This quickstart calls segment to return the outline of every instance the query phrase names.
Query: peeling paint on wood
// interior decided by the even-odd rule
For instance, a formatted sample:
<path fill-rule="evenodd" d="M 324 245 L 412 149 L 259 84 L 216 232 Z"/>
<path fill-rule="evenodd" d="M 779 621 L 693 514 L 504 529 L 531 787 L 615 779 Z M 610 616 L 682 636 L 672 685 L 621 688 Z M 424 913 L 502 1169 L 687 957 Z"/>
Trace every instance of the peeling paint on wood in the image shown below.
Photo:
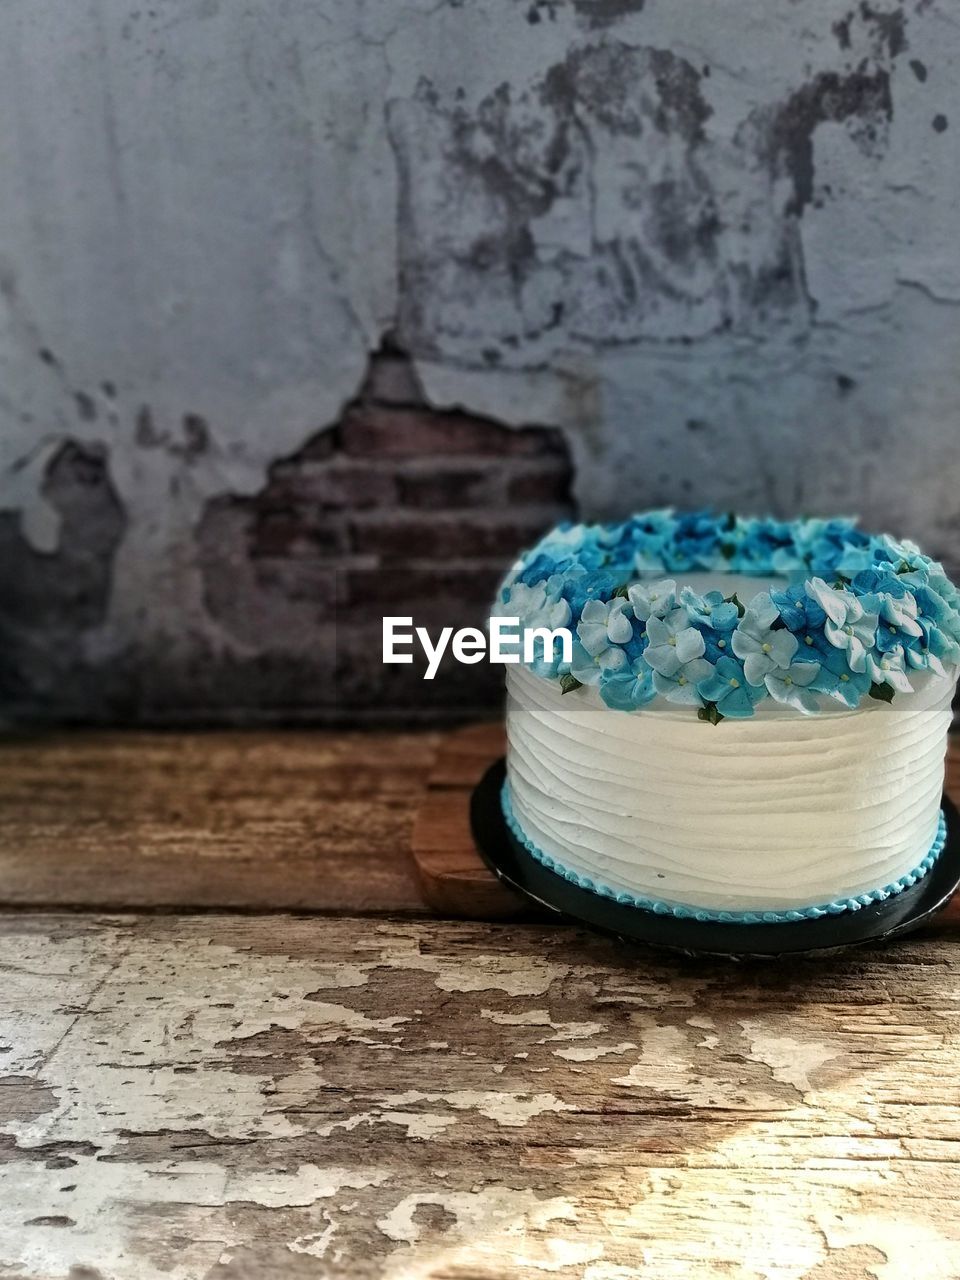
<path fill-rule="evenodd" d="M 348 919 L 4 917 L 0 923 L 0 1267 L 21 1278 L 109 1277 L 113 1280 L 239 1280 L 243 1277 L 532 1277 L 555 1273 L 591 1280 L 631 1280 L 642 1275 L 879 1278 L 905 1275 L 922 1255 L 924 1275 L 947 1278 L 960 1271 L 958 1039 L 960 988 L 952 943 L 922 938 L 825 962 L 720 967 L 656 956 L 564 927 Z"/>

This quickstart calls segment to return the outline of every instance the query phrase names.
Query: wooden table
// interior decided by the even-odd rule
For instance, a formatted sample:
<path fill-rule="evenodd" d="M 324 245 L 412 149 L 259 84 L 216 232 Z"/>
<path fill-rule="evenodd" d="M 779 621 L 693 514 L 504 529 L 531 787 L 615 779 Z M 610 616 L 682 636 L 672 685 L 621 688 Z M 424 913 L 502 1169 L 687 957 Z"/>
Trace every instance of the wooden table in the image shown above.
<path fill-rule="evenodd" d="M 405 846 L 441 739 L 430 735 L 283 734 L 77 735 L 0 743 L 0 1228 L 0 1276 L 62 1280 L 249 1280 L 331 1276 L 479 1280 L 556 1276 L 579 1280 L 693 1277 L 855 1280 L 960 1276 L 960 934 L 943 927 L 893 947 L 786 965 L 707 964 L 635 950 L 562 924 L 431 918 L 410 869 Z"/>

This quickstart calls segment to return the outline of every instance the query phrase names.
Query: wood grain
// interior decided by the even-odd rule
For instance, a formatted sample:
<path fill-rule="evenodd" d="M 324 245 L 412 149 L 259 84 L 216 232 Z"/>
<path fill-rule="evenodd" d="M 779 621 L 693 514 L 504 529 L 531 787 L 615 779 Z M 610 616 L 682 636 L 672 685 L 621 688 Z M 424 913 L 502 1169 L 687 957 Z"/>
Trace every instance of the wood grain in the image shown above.
<path fill-rule="evenodd" d="M 955 944 L 931 938 L 829 960 L 752 967 L 673 960 L 564 927 L 382 919 L 259 917 L 39 917 L 22 914 L 0 920 L 0 1274 L 46 1280 L 254 1280 L 272 1276 L 404 1280 L 530 1280 L 551 1273 L 583 1280 L 758 1280 L 861 1280 L 960 1275 L 960 962 Z"/>
<path fill-rule="evenodd" d="M 425 907 L 406 853 L 411 826 L 441 738 L 431 733 L 342 733 L 287 731 L 266 733 L 78 733 L 0 740 L 0 900 L 3 904 L 108 908 L 198 907 L 273 910 L 423 911 Z"/>
<path fill-rule="evenodd" d="M 492 920 L 514 918 L 524 909 L 522 900 L 498 881 L 481 859 L 474 845 L 469 819 L 470 794 L 490 764 L 505 752 L 505 741 L 502 724 L 481 724 L 450 732 L 438 747 L 436 762 L 421 800 L 411 839 L 411 850 L 426 902 L 443 915 Z M 947 752 L 947 789 L 953 800 L 960 805 L 960 740 L 953 739 Z M 960 894 L 937 919 L 937 928 L 960 928 Z"/>

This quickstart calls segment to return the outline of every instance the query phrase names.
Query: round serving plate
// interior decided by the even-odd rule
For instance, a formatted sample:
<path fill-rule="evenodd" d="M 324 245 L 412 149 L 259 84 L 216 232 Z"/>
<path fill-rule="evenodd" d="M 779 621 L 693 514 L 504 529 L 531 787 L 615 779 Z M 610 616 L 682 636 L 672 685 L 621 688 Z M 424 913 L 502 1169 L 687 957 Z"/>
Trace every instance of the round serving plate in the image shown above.
<path fill-rule="evenodd" d="M 794 922 L 763 924 L 726 923 L 679 918 L 619 903 L 573 884 L 541 864 L 515 839 L 503 816 L 500 797 L 505 775 L 505 761 L 502 757 L 488 769 L 471 797 L 471 827 L 483 860 L 500 880 L 542 907 L 626 939 L 690 954 L 740 958 L 826 953 L 853 946 L 888 941 L 919 927 L 944 907 L 960 885 L 960 814 L 945 795 L 942 802 L 947 828 L 946 844 L 933 867 L 918 883 L 888 899 L 855 910 Z"/>

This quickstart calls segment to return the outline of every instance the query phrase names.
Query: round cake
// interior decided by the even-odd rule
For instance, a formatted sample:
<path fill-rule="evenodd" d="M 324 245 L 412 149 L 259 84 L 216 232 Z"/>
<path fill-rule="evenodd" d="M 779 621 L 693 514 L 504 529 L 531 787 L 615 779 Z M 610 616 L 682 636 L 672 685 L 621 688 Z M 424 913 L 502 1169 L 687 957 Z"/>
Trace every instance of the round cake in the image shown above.
<path fill-rule="evenodd" d="M 639 514 L 619 525 L 559 526 L 519 560 L 504 581 L 495 613 L 530 628 L 570 631 L 569 654 L 539 638 L 527 661 L 507 666 L 507 775 L 502 794 L 503 813 L 514 835 L 536 859 L 585 888 L 647 910 L 724 921 L 792 921 L 855 909 L 914 885 L 934 863 L 946 840 L 941 804 L 947 731 L 960 658 L 960 594 L 940 567 L 911 543 L 863 533 L 848 519 L 782 521 L 664 510 Z"/>

